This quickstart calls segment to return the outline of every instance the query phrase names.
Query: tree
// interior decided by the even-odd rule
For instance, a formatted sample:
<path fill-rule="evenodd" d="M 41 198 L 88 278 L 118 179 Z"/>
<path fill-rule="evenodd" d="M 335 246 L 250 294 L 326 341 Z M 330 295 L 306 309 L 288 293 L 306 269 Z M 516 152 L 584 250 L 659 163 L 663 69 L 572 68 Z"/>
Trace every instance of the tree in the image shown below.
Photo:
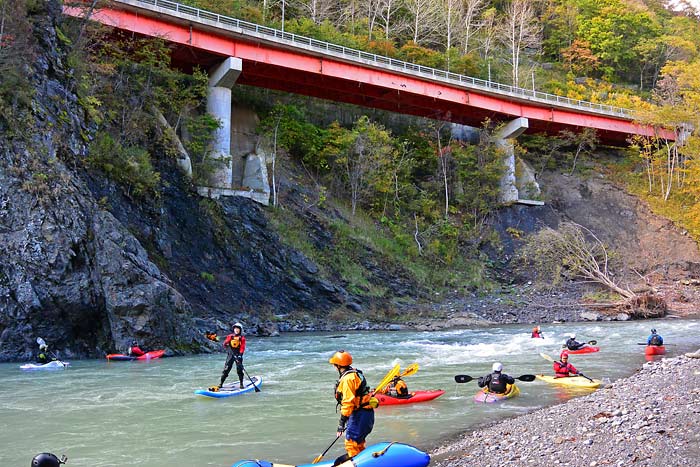
<path fill-rule="evenodd" d="M 540 34 L 541 30 L 534 9 L 532 0 L 511 0 L 506 7 L 505 13 L 501 27 L 501 33 L 500 38 L 502 43 L 507 51 L 509 56 L 508 61 L 512 68 L 511 78 L 513 86 L 519 87 L 519 72 L 521 61 L 521 55 L 526 48 L 535 49 L 539 49 L 541 44 Z"/>
<path fill-rule="evenodd" d="M 596 237 L 594 233 L 582 226 L 573 222 L 564 222 L 555 230 L 549 227 L 545 227 L 528 238 L 520 254 L 522 264 L 541 279 L 548 280 L 552 285 L 557 284 L 564 279 L 598 283 L 628 299 L 635 297 L 634 292 L 617 284 L 610 269 L 610 255 L 605 245 Z M 591 243 L 587 240 L 587 236 L 592 239 Z"/>
<path fill-rule="evenodd" d="M 480 27 L 481 23 L 477 20 L 484 9 L 486 8 L 487 4 L 486 0 L 464 0 L 464 13 L 463 17 L 464 27 L 464 45 L 463 52 L 465 55 L 470 52 L 469 43 L 473 35 L 477 33 Z"/>
<path fill-rule="evenodd" d="M 443 28 L 445 50 L 448 55 L 447 69 L 450 70 L 449 53 L 453 46 L 458 34 L 458 30 L 461 24 L 461 0 L 440 0 L 440 6 L 439 11 L 441 22 Z"/>
<path fill-rule="evenodd" d="M 408 25 L 408 29 L 411 33 L 412 39 L 415 44 L 423 44 L 429 41 L 432 36 L 436 33 L 439 28 L 438 21 L 439 16 L 437 11 L 436 4 L 433 0 L 405 0 L 405 6 L 411 19 Z"/>
<path fill-rule="evenodd" d="M 370 121 L 368 117 L 363 116 L 356 121 L 351 131 L 335 131 L 336 137 L 329 142 L 337 151 L 332 164 L 341 169 L 350 192 L 350 197 L 353 215 L 355 215 L 358 205 L 372 193 L 386 192 L 393 190 L 392 177 L 391 171 L 387 169 L 395 155 L 390 134 L 382 126 Z"/>

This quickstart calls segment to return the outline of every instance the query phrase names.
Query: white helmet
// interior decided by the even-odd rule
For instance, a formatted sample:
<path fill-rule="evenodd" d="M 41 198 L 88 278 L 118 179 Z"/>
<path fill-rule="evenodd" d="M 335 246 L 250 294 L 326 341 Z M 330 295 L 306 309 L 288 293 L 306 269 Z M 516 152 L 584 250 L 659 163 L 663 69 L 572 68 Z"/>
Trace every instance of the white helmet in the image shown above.
<path fill-rule="evenodd" d="M 495 362 L 492 366 L 492 371 L 497 372 L 501 372 L 503 367 L 501 363 L 499 362 Z"/>
<path fill-rule="evenodd" d="M 570 338 L 576 338 L 576 333 L 571 333 L 569 334 Z"/>
<path fill-rule="evenodd" d="M 243 328 L 241 323 L 240 322 L 236 322 L 236 323 L 232 325 L 232 329 L 238 327 L 240 329 L 241 333 L 243 332 Z"/>

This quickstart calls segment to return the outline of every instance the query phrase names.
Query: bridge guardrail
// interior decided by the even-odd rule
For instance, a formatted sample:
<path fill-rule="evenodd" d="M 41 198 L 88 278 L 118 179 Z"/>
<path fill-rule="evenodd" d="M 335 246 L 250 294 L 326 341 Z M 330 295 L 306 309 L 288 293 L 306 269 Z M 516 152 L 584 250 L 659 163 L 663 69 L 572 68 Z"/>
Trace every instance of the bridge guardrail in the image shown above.
<path fill-rule="evenodd" d="M 561 106 L 567 106 L 572 108 L 632 119 L 635 114 L 630 109 L 569 98 L 552 94 L 512 86 L 500 83 L 454 73 L 399 60 L 306 37 L 200 9 L 168 0 L 133 0 L 127 1 L 111 0 L 116 3 L 145 4 L 206 20 L 239 29 L 256 33 L 274 42 L 280 39 L 313 48 L 320 52 L 330 52 L 351 60 L 355 59 L 364 60 L 377 64 L 387 65 L 400 70 L 416 72 L 425 77 L 441 80 L 448 80 L 484 90 Z"/>

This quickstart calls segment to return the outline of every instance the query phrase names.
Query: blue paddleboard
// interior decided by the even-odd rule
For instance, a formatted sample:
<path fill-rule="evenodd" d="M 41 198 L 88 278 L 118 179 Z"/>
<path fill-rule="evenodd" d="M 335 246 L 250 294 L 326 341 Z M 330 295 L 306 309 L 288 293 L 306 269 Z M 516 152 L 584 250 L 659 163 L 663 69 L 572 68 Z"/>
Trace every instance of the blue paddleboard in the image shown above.
<path fill-rule="evenodd" d="M 217 391 L 210 391 L 207 389 L 199 389 L 194 391 L 194 394 L 198 396 L 213 398 L 224 398 L 236 396 L 253 391 L 255 391 L 255 385 L 260 388 L 262 384 L 262 376 L 253 376 L 250 380 L 244 381 L 244 388 L 239 388 L 239 382 L 234 382 L 225 384 Z M 255 383 L 254 386 L 251 381 Z"/>

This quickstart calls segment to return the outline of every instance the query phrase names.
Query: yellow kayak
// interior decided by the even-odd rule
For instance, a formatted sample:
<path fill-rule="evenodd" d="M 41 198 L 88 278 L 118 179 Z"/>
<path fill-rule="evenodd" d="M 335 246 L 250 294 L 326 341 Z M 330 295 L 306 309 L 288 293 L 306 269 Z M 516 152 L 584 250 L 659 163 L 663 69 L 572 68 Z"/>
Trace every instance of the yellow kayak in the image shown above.
<path fill-rule="evenodd" d="M 597 388 L 601 385 L 602 381 L 597 379 L 592 379 L 592 381 L 582 376 L 573 376 L 557 378 L 553 376 L 538 374 L 536 378 L 553 384 L 581 388 L 588 388 L 593 389 Z"/>
<path fill-rule="evenodd" d="M 492 403 L 502 401 L 517 396 L 520 392 L 519 388 L 514 384 L 507 386 L 506 392 L 502 394 L 496 393 L 489 391 L 485 388 L 481 389 L 474 397 L 475 402 Z"/>

